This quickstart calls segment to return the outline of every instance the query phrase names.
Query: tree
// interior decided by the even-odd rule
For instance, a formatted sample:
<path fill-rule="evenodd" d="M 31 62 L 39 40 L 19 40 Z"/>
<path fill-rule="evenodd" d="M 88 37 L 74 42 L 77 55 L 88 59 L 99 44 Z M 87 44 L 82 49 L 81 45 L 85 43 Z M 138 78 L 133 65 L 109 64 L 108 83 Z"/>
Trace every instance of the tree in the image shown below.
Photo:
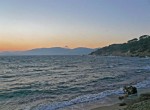
<path fill-rule="evenodd" d="M 150 37 L 149 35 L 143 35 L 139 37 L 140 40 L 145 39 Z"/>
<path fill-rule="evenodd" d="M 130 43 L 138 41 L 138 39 L 136 38 L 133 39 L 128 41 L 128 43 Z"/>

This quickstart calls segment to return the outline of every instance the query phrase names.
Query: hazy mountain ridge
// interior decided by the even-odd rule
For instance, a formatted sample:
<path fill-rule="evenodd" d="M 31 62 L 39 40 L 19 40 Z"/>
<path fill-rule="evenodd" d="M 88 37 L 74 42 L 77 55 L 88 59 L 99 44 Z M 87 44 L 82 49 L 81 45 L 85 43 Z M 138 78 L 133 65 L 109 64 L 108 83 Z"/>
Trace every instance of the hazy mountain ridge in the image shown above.
<path fill-rule="evenodd" d="M 150 57 L 150 36 L 148 35 L 143 35 L 138 38 L 140 39 L 135 38 L 131 40 L 130 39 L 127 43 L 119 44 L 113 44 L 102 48 L 95 51 L 91 53 L 90 54 L 90 55 L 94 55 L 109 56 L 137 56 L 141 57 L 148 56 Z"/>
<path fill-rule="evenodd" d="M 94 49 L 82 47 L 72 49 L 68 48 L 54 47 L 51 48 L 37 48 L 25 51 L 10 51 L 0 52 L 0 55 L 87 55 L 93 51 L 96 49 Z"/>

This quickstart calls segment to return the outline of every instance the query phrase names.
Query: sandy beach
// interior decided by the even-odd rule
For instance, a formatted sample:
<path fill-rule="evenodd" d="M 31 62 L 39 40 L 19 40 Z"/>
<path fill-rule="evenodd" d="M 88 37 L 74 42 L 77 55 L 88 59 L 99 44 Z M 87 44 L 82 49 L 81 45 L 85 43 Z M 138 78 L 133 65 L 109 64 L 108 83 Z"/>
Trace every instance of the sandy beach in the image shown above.
<path fill-rule="evenodd" d="M 119 104 L 114 104 L 116 105 L 105 106 L 93 109 L 91 110 L 122 110 L 128 106 L 119 106 Z"/>

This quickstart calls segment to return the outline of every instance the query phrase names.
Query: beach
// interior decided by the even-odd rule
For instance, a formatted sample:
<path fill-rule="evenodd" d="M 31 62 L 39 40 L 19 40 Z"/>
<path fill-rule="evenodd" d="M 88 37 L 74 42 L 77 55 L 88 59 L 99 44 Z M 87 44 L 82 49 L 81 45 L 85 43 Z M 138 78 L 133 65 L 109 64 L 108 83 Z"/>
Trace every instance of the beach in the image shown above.
<path fill-rule="evenodd" d="M 126 106 L 121 107 L 123 106 L 119 106 L 119 104 L 114 104 L 116 105 L 105 106 L 93 109 L 91 110 L 121 110 L 125 108 Z"/>
<path fill-rule="evenodd" d="M 144 88 L 146 89 L 142 89 L 138 90 L 138 92 L 137 96 L 130 96 L 126 99 L 123 99 L 125 100 L 119 102 L 116 104 L 109 105 L 105 106 L 96 107 L 96 108 L 90 110 L 149 110 L 150 106 L 150 88 Z M 125 103 L 127 105 L 121 106 L 120 106 L 121 103 Z M 145 97 L 144 98 L 144 99 L 141 98 Z"/>

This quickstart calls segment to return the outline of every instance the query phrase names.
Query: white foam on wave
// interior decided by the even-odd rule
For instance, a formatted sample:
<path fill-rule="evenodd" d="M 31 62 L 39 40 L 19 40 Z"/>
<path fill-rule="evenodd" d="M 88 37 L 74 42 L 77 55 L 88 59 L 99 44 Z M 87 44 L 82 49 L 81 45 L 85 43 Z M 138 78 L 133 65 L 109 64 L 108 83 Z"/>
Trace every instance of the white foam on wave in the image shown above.
<path fill-rule="evenodd" d="M 146 79 L 148 80 L 145 80 L 141 82 L 140 82 L 135 85 L 134 86 L 139 89 L 140 88 L 145 88 L 145 87 L 149 88 L 150 86 L 150 77 L 148 78 Z"/>
<path fill-rule="evenodd" d="M 93 101 L 98 100 L 99 100 L 106 97 L 114 94 L 114 95 L 116 94 L 117 95 L 125 93 L 123 92 L 123 88 L 121 88 L 117 90 L 107 90 L 103 92 L 101 92 L 97 94 L 90 94 L 81 96 L 76 98 L 69 101 L 65 101 L 51 104 L 47 105 L 40 105 L 33 110 L 55 110 L 61 108 L 65 108 L 63 107 L 70 106 L 76 104 L 84 103 Z M 148 87 L 150 87 L 150 78 L 148 78 L 148 79 L 138 83 L 135 85 L 134 86 L 138 88 L 138 89 Z"/>
<path fill-rule="evenodd" d="M 72 105 L 82 103 L 88 102 L 101 99 L 107 96 L 114 94 L 122 94 L 123 92 L 122 87 L 121 89 L 115 90 L 109 90 L 96 94 L 90 94 L 81 96 L 76 98 L 69 101 L 67 101 L 56 103 L 49 105 L 42 105 L 38 106 L 35 110 L 55 110 L 59 108 L 61 108 Z"/>

